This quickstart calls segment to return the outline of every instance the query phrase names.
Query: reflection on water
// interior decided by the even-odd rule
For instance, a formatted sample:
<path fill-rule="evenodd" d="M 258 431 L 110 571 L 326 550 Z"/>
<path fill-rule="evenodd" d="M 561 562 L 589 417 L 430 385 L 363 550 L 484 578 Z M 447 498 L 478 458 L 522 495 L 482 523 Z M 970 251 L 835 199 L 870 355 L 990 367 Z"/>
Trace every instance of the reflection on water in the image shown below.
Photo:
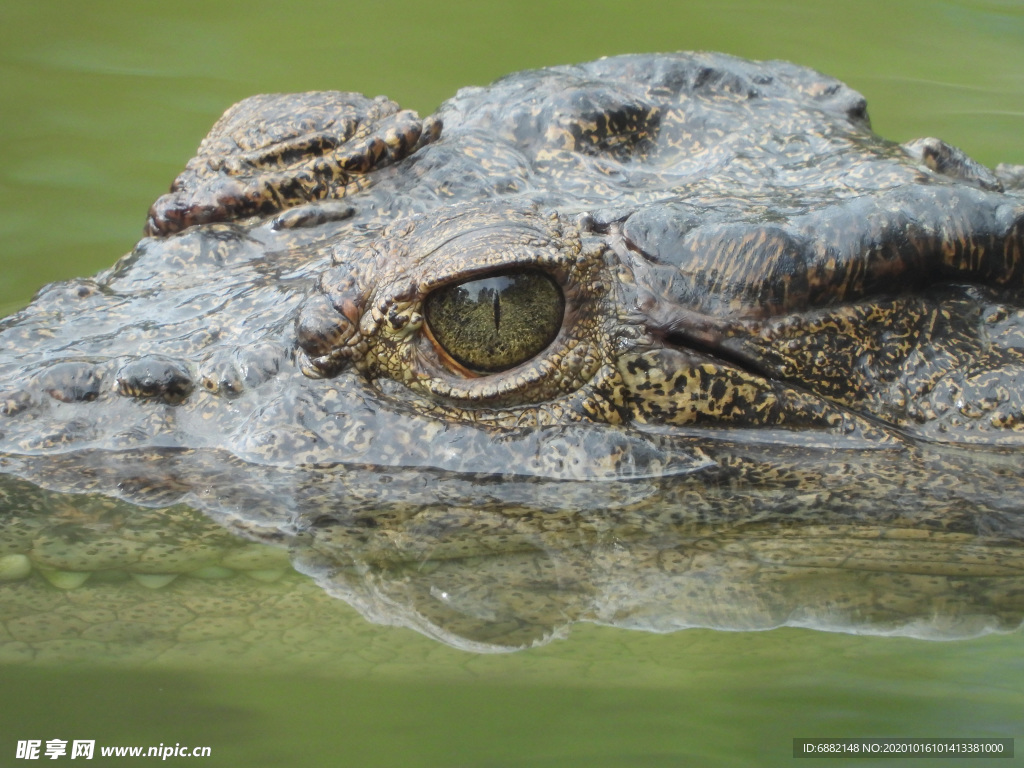
<path fill-rule="evenodd" d="M 694 517 L 684 522 L 657 516 L 657 489 L 634 481 L 598 509 L 591 499 L 574 512 L 581 532 L 573 535 L 546 509 L 494 503 L 481 512 L 475 552 L 451 522 L 461 511 L 426 487 L 414 507 L 382 510 L 383 527 L 369 528 L 337 504 L 333 519 L 322 516 L 326 497 L 396 473 L 318 476 L 323 492 L 289 530 L 255 525 L 253 497 L 236 507 L 210 506 L 208 518 L 183 505 L 149 508 L 101 496 L 68 496 L 7 477 L 2 488 L 10 511 L 0 527 L 0 563 L 29 559 L 32 570 L 0 585 L 0 682 L 17 696 L 3 715 L 10 738 L 97 738 L 101 743 L 154 745 L 170 741 L 213 746 L 215 764 L 318 764 L 338 753 L 354 764 L 384 767 L 408 759 L 414 765 L 480 764 L 573 766 L 678 765 L 688 759 L 737 764 L 789 764 L 792 738 L 813 729 L 816 735 L 963 733 L 1006 737 L 1019 726 L 1020 633 L 940 644 L 904 637 L 865 637 L 847 632 L 960 637 L 1019 624 L 1022 614 L 1020 526 L 994 511 L 958 522 L 988 527 L 983 537 L 882 504 L 858 522 L 801 519 L 800 501 L 791 496 L 759 525 L 701 519 L 699 496 L 690 496 Z M 754 629 L 787 623 L 841 629 L 842 634 L 790 629 L 767 632 L 672 631 L 686 625 Z M 564 638 L 520 654 L 478 653 L 545 641 L 577 622 Z M 83 584 L 53 587 L 69 574 L 89 574 Z M 146 483 L 122 484 L 140 502 Z M 977 459 L 998 476 L 1000 457 Z M 285 550 L 312 579 L 290 570 Z M 549 490 L 564 498 L 569 488 L 560 483 Z M 979 489 L 965 487 L 954 507 Z"/>
<path fill-rule="evenodd" d="M 802 450 L 799 474 L 774 483 L 716 475 L 717 468 L 743 460 L 787 462 L 784 447 L 703 442 L 710 467 L 669 477 L 593 482 L 447 474 L 425 483 L 423 470 L 345 466 L 287 469 L 252 465 L 211 452 L 126 455 L 7 459 L 7 466 L 58 489 L 48 491 L 8 476 L 3 487 L 8 512 L 0 527 L 4 660 L 15 662 L 90 661 L 253 664 L 278 668 L 325 666 L 346 657 L 360 631 L 342 601 L 374 623 L 407 627 L 460 649 L 483 653 L 541 646 L 581 621 L 660 633 L 695 627 L 746 631 L 793 625 L 844 632 L 950 639 L 1015 629 L 1024 618 L 1024 524 L 1019 515 L 1022 486 L 1015 453 L 918 447 L 913 452 Z M 896 466 L 901 478 L 881 499 L 858 478 L 880 475 Z M 93 490 L 150 504 L 144 507 L 105 495 L 70 495 L 84 475 Z M 943 483 L 933 467 L 961 476 L 957 483 Z"/>

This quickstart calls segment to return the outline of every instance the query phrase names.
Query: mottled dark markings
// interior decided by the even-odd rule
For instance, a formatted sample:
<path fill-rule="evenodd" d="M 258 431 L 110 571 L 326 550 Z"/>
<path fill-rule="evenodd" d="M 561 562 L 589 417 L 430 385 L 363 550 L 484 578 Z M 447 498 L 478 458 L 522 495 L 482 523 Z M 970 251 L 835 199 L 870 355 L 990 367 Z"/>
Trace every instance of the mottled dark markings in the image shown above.
<path fill-rule="evenodd" d="M 487 88 L 468 88 L 423 119 L 387 99 L 337 92 L 252 97 L 229 109 L 149 216 L 146 236 L 130 254 L 96 278 L 47 287 L 28 308 L 0 324 L 0 460 L 7 471 L 81 494 L 108 494 L 150 506 L 186 499 L 255 537 L 293 546 L 326 584 L 358 573 L 422 586 L 403 564 L 476 558 L 511 584 L 589 582 L 585 567 L 632 558 L 663 574 L 689 568 L 731 531 L 713 565 L 732 552 L 746 553 L 717 594 L 763 606 L 757 584 L 777 598 L 794 572 L 847 558 L 863 575 L 887 568 L 886 595 L 931 589 L 919 575 L 969 572 L 985 580 L 1020 567 L 1020 531 L 1007 524 L 1024 505 L 1019 453 L 1024 440 L 1024 173 L 1018 165 L 987 169 L 936 138 L 896 145 L 870 132 L 864 97 L 834 79 L 784 62 L 756 63 L 716 54 L 633 55 L 513 75 Z M 50 568 L 136 568 L 134 554 L 108 560 L 17 545 Z M 592 607 L 547 603 L 556 590 L 524 589 L 521 610 L 545 616 L 580 615 Z M 153 556 L 153 568 L 226 567 L 220 542 L 217 557 Z M 888 616 L 872 595 L 826 592 L 822 605 L 853 605 Z M 1001 617 L 1020 616 L 1019 593 L 987 582 L 975 594 L 999 594 Z M 46 517 L 24 503 L 2 531 Z M 165 511 L 163 518 L 180 539 L 190 514 Z M 507 635 L 535 641 L 540 619 Z M 621 583 L 624 594 L 642 594 L 641 576 Z M 455 610 L 432 597 L 423 610 Z M 348 571 L 331 558 L 362 558 Z M 160 514 L 138 522 L 147 536 Z M 1009 531 L 1010 543 L 980 538 Z M 910 546 L 933 534 L 941 544 Z"/>

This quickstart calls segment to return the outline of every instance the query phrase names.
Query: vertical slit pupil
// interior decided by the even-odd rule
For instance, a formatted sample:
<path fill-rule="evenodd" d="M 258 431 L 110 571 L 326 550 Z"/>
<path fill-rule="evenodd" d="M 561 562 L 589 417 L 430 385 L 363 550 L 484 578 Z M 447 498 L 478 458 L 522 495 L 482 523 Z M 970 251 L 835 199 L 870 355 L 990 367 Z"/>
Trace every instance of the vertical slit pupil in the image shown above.
<path fill-rule="evenodd" d="M 423 304 L 426 323 L 434 340 L 443 353 L 467 369 L 481 373 L 501 372 L 522 364 L 545 349 L 558 335 L 564 315 L 564 299 L 560 288 L 553 278 L 542 270 L 524 269 L 516 272 L 500 272 L 441 287 L 430 293 Z"/>

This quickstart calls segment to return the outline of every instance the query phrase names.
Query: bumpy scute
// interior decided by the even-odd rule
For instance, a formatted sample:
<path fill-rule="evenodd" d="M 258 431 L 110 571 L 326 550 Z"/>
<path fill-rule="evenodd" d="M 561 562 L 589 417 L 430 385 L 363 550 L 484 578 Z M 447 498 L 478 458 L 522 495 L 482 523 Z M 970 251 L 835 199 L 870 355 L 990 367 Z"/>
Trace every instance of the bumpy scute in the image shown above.
<path fill-rule="evenodd" d="M 370 100 L 360 94 L 335 92 L 314 92 L 298 95 L 257 95 L 235 105 L 219 120 L 199 148 L 198 153 L 172 185 L 171 192 L 157 200 L 150 210 L 145 234 L 166 235 L 197 224 L 266 215 L 303 203 L 347 196 L 365 187 L 367 172 L 397 161 L 440 136 L 441 124 L 436 120 L 421 121 L 413 111 L 399 109 L 395 103 L 383 97 Z M 319 221 L 343 219 L 349 209 L 320 206 Z M 280 229 L 297 225 L 295 218 L 283 217 L 275 221 Z"/>

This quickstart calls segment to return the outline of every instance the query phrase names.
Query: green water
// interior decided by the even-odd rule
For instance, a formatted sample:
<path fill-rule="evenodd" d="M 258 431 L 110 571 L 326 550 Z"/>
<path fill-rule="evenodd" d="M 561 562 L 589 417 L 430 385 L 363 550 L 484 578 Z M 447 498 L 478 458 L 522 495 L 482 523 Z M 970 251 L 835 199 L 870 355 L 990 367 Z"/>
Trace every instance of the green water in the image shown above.
<path fill-rule="evenodd" d="M 939 2 L 581 2 L 550 3 L 408 2 L 272 4 L 268 2 L 84 3 L 8 0 L 0 6 L 0 315 L 14 310 L 47 281 L 95 272 L 129 249 L 139 235 L 148 205 L 166 188 L 217 116 L 232 102 L 253 93 L 334 88 L 384 94 L 425 114 L 461 86 L 486 83 L 509 71 L 633 51 L 712 49 L 754 58 L 787 58 L 839 77 L 867 95 L 875 129 L 894 140 L 937 135 L 986 163 L 1024 161 L 1024 4 L 1015 1 Z M 211 746 L 210 766 L 586 766 L 789 765 L 793 736 L 983 736 L 1024 738 L 1024 644 L 1019 634 L 947 643 L 786 630 L 758 633 L 681 632 L 666 636 L 587 626 L 541 649 L 507 656 L 472 656 L 402 630 L 366 626 L 358 644 L 316 674 L 255 669 L 238 672 L 193 665 L 112 671 L 94 668 L 0 669 L 0 765 L 32 764 L 14 759 L 18 739 L 81 738 L 108 744 L 178 743 Z M 797 765 L 840 765 L 842 761 L 805 761 Z"/>
<path fill-rule="evenodd" d="M 174 741 L 213 747 L 212 765 L 265 766 L 291 765 L 396 766 L 581 766 L 790 765 L 793 736 L 930 736 L 960 734 L 1021 737 L 1022 669 L 1019 639 L 991 638 L 969 643 L 939 644 L 901 639 L 863 638 L 789 630 L 760 633 L 719 633 L 700 629 L 665 637 L 583 626 L 565 642 L 516 656 L 471 656 L 411 635 L 391 646 L 405 657 L 366 655 L 365 666 L 318 679 L 265 673 L 240 675 L 153 672 L 120 678 L 97 671 L 8 671 L 0 677 L 5 691 L 19 691 L 17 705 L 4 707 L 4 731 L 7 738 L 98 738 L 109 744 L 155 745 Z M 795 766 L 840 765 L 842 760 L 800 760 Z M 874 767 L 886 762 L 861 759 L 855 764 Z"/>

